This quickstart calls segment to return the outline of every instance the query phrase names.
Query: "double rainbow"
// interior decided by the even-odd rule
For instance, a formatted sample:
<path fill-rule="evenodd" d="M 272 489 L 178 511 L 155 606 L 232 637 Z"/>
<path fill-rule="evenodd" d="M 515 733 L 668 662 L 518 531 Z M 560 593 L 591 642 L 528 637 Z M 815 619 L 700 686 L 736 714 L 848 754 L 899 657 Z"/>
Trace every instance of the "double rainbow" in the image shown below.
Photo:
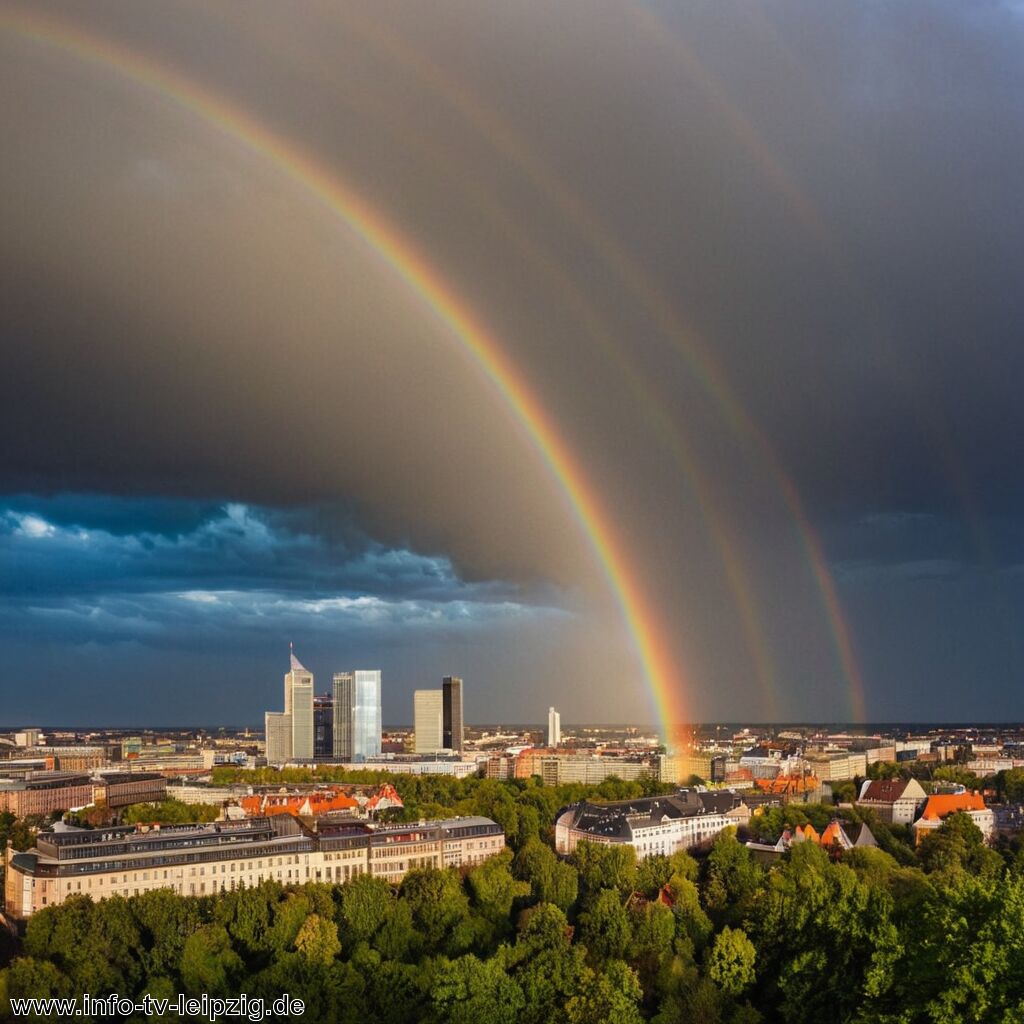
<path fill-rule="evenodd" d="M 643 669 L 664 733 L 683 720 L 680 675 L 670 656 L 662 631 L 637 581 L 616 530 L 583 471 L 530 386 L 496 338 L 449 283 L 443 279 L 408 238 L 403 235 L 334 171 L 294 142 L 257 121 L 233 103 L 168 66 L 79 27 L 36 12 L 9 11 L 0 14 L 0 28 L 111 71 L 172 101 L 270 163 L 324 206 L 368 246 L 425 305 L 479 365 L 528 434 L 563 491 L 601 567 L 622 614 Z"/>

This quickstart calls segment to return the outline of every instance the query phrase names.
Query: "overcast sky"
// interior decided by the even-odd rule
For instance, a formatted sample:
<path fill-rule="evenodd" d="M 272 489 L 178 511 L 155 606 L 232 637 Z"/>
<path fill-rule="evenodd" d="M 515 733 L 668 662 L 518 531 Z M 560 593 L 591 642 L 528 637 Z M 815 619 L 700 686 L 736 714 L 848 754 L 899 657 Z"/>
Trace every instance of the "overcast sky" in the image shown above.
<path fill-rule="evenodd" d="M 410 722 L 412 689 L 464 676 L 467 721 L 540 721 L 553 702 L 567 721 L 654 721 L 654 707 L 623 616 L 564 493 L 494 383 L 401 277 L 281 167 L 144 80 L 138 68 L 159 66 L 316 157 L 410 240 L 491 331 L 550 417 L 600 501 L 670 653 L 681 705 L 692 720 L 897 719 L 1020 719 L 1024 544 L 1021 243 L 1024 238 L 1024 13 L 1019 4 L 987 2 L 445 2 L 427 4 L 195 3 L 0 4 L 0 688 L 0 723 L 256 723 L 280 702 L 289 640 L 325 690 L 337 669 L 382 667 L 386 723 Z M 135 55 L 130 67 L 96 58 L 114 50 Z"/>

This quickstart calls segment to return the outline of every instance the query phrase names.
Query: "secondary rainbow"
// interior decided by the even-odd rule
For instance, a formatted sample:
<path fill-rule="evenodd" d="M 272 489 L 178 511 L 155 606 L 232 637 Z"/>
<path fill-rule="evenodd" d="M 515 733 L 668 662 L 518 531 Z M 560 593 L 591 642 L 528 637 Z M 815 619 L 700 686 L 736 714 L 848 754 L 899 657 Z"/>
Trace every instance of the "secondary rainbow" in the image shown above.
<path fill-rule="evenodd" d="M 656 621 L 635 578 L 612 523 L 584 473 L 520 371 L 470 307 L 422 256 L 418 249 L 336 173 L 292 141 L 260 123 L 230 101 L 162 63 L 71 24 L 33 12 L 8 11 L 0 15 L 0 26 L 21 36 L 108 69 L 171 100 L 274 165 L 324 205 L 371 248 L 426 305 L 476 361 L 518 419 L 558 481 L 604 573 L 622 613 L 643 669 L 664 734 L 683 719 L 679 676 Z"/>
<path fill-rule="evenodd" d="M 847 622 L 821 540 L 808 518 L 799 492 L 764 433 L 741 405 L 707 343 L 687 324 L 683 323 L 670 300 L 607 228 L 581 195 L 569 187 L 534 154 L 527 142 L 498 111 L 453 79 L 448 71 L 423 57 L 393 33 L 388 33 L 354 10 L 345 10 L 344 23 L 359 32 L 361 41 L 393 56 L 464 117 L 497 152 L 521 170 L 540 195 L 584 237 L 591 248 L 638 299 L 663 336 L 682 357 L 735 436 L 770 474 L 792 518 L 822 605 L 854 720 L 866 719 L 865 688 Z M 755 127 L 719 86 L 694 52 L 653 9 L 642 3 L 628 3 L 624 9 L 634 17 L 634 27 L 660 46 L 668 47 L 676 62 L 713 109 L 822 250 L 834 263 L 839 258 L 813 201 L 797 185 L 760 136 Z M 715 513 L 713 496 L 683 438 L 661 415 L 664 437 L 676 461 L 695 488 L 707 524 L 722 557 L 725 572 L 750 644 L 762 692 L 772 715 L 777 706 L 772 668 L 752 587 L 736 548 Z M 657 417 L 661 404 L 653 388 L 647 395 L 648 407 Z"/>

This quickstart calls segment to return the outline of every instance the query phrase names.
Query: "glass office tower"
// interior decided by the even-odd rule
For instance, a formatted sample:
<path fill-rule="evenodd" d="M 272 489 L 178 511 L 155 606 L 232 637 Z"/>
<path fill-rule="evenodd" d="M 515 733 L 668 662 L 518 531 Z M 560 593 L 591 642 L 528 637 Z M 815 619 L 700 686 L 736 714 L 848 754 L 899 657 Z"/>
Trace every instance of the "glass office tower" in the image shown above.
<path fill-rule="evenodd" d="M 464 739 L 463 720 L 463 697 L 462 693 L 463 683 L 461 677 L 443 677 L 442 686 L 443 726 L 443 747 L 459 754 L 463 752 Z"/>
<path fill-rule="evenodd" d="M 381 709 L 381 670 L 356 670 L 335 674 L 333 681 L 334 707 L 334 758 L 344 762 L 360 762 L 379 755 L 381 751 L 382 718 Z"/>

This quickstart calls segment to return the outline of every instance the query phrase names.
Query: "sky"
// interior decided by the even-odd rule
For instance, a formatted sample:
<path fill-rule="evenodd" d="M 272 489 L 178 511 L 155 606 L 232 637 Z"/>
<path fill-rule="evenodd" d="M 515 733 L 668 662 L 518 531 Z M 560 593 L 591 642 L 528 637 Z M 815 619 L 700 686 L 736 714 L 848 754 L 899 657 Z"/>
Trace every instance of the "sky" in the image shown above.
<path fill-rule="evenodd" d="M 385 724 L 410 723 L 413 690 L 463 676 L 467 722 L 541 722 L 553 703 L 565 722 L 1005 720 L 1021 719 L 1024 508 L 1020 245 L 1024 223 L 1024 11 L 1018 3 L 976 2 L 464 2 L 351 4 L 0 3 L 0 669 L 0 724 L 256 724 L 280 703 L 290 641 L 325 693 L 335 670 L 381 667 Z M 324 201 L 324 182 L 362 214 L 346 218 Z M 469 321 L 488 339 L 483 358 L 458 328 Z M 380 243 L 385 230 L 421 271 Z"/>

